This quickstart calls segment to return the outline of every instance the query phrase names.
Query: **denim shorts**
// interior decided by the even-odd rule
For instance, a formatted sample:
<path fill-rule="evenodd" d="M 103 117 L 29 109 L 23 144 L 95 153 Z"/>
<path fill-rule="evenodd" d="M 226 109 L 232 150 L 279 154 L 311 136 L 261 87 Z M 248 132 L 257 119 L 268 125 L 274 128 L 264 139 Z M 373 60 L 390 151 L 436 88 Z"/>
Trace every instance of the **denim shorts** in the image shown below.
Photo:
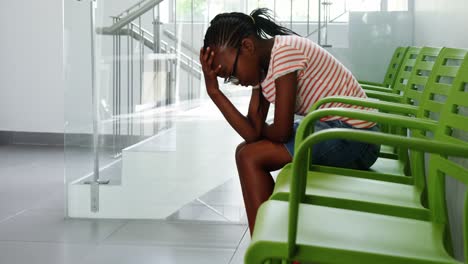
<path fill-rule="evenodd" d="M 312 151 L 312 164 L 327 166 L 340 167 L 354 169 L 367 169 L 371 167 L 378 157 L 380 150 L 380 145 L 371 144 L 343 139 L 335 139 L 331 140 L 323 141 L 313 146 Z M 315 132 L 326 129 L 333 128 L 347 128 L 358 129 L 340 120 L 322 122 L 316 121 L 314 129 Z M 295 134 L 300 121 L 296 121 L 294 124 L 294 132 L 291 138 L 285 145 L 289 153 L 293 156 L 294 152 Z M 377 125 L 373 127 L 361 130 L 375 131 L 379 130 Z"/>

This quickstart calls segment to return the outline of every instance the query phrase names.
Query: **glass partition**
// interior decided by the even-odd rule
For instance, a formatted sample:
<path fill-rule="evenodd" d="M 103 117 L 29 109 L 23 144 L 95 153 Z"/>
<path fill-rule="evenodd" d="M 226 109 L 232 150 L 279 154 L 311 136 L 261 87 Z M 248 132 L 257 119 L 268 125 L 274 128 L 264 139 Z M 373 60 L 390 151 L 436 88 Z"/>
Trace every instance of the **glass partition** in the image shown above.
<path fill-rule="evenodd" d="M 378 81 L 382 79 L 393 50 L 398 46 L 411 45 L 412 14 L 403 0 L 398 5 L 386 6 L 387 1 L 373 0 L 293 0 L 289 1 L 181 0 L 65 0 L 64 6 L 65 126 L 67 217 L 187 220 L 202 220 L 238 222 L 246 222 L 233 151 L 242 140 L 227 123 L 206 95 L 198 54 L 208 23 L 217 13 L 235 11 L 248 13 L 256 7 L 267 7 L 274 10 L 282 24 L 324 46 L 360 78 Z M 250 89 L 221 84 L 221 89 L 243 113 L 247 111 Z"/>

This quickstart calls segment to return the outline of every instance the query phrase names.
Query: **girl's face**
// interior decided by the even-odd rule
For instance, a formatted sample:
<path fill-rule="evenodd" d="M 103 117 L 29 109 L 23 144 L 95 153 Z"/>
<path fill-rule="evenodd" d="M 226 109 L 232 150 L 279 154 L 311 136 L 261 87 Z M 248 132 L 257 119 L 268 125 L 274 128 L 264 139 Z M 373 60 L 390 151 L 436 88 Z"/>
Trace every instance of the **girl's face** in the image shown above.
<path fill-rule="evenodd" d="M 217 65 L 221 65 L 221 69 L 218 76 L 225 79 L 225 80 L 234 84 L 239 84 L 243 86 L 249 86 L 257 85 L 259 81 L 260 71 L 258 58 L 249 45 L 251 44 L 244 45 L 244 40 L 240 48 L 231 48 L 227 47 L 221 48 L 216 48 L 212 68 L 214 69 Z"/>

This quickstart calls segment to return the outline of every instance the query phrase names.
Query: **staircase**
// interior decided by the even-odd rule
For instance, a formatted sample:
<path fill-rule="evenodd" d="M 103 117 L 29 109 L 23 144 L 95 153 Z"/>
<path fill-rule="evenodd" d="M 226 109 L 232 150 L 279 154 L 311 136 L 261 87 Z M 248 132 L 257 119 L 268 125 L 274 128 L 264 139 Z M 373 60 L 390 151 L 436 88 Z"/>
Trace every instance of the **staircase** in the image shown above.
<path fill-rule="evenodd" d="M 95 168 L 93 172 L 67 184 L 68 217 L 158 219 L 165 218 L 210 190 L 232 178 L 236 172 L 232 152 L 240 141 L 220 115 L 200 120 L 199 111 L 201 107 L 212 113 L 218 113 L 217 109 L 207 109 L 200 100 L 178 101 L 176 91 L 176 78 L 179 69 L 192 78 L 201 81 L 201 65 L 192 58 L 198 58 L 198 52 L 185 43 L 178 41 L 174 33 L 168 30 L 161 30 L 158 16 L 153 16 L 153 33 L 143 28 L 142 17 L 149 12 L 155 13 L 162 0 L 142 0 L 116 16 L 112 16 L 112 25 L 95 29 L 95 33 L 107 39 L 112 39 L 112 57 L 103 57 L 96 61 L 93 47 L 93 76 L 99 75 L 99 70 L 107 68 L 112 69 L 110 76 L 112 85 L 108 104 L 101 103 L 100 95 L 96 90 L 103 90 L 98 81 L 93 81 L 93 102 L 96 106 L 93 119 Z M 114 160 L 106 165 L 100 161 L 102 137 L 113 138 Z M 193 54 L 187 55 L 169 42 L 180 42 L 182 48 Z M 214 145 L 212 143 L 216 135 L 226 135 L 223 140 Z M 96 3 L 91 0 L 91 14 L 93 24 Z M 133 138 L 145 139 L 136 143 L 131 143 Z M 93 46 L 97 36 L 92 33 Z M 167 41 L 160 39 L 161 35 L 165 37 Z M 225 171 L 221 176 L 217 171 Z M 104 111 L 108 115 L 102 118 Z"/>

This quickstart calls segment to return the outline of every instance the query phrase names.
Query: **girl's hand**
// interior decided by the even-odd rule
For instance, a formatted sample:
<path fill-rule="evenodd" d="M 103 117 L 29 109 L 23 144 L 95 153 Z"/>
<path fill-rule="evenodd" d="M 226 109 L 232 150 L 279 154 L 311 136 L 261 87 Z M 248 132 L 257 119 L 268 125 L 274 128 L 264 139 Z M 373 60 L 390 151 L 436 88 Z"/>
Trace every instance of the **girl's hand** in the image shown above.
<path fill-rule="evenodd" d="M 200 53 L 200 62 L 202 66 L 202 69 L 207 87 L 208 92 L 211 89 L 218 89 L 218 85 L 217 76 L 219 72 L 221 69 L 221 65 L 219 65 L 213 69 L 213 60 L 215 55 L 214 51 L 212 51 L 209 46 L 204 53 L 203 48 L 201 48 Z"/>

